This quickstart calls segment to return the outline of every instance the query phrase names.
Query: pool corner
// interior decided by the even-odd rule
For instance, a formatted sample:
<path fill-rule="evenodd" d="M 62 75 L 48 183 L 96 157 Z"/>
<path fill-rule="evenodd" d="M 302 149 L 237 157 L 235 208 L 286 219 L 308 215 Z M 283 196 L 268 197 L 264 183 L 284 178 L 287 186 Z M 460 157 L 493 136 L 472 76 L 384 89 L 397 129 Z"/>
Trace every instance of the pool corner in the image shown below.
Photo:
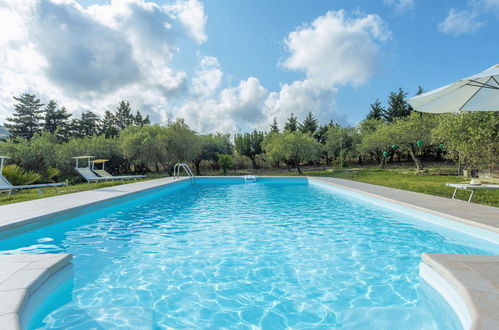
<path fill-rule="evenodd" d="M 59 283 L 63 279 L 67 279 L 72 273 L 72 254 L 54 254 L 32 255 L 0 255 L 0 324 L 7 329 L 21 329 L 26 327 L 31 315 L 38 305 Z"/>

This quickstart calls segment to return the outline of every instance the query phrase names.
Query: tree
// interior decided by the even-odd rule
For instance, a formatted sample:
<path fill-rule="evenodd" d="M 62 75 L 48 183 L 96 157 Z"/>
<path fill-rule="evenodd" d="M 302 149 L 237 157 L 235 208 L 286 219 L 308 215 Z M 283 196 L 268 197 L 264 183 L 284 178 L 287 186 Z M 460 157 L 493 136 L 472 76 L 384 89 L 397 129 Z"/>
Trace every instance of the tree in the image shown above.
<path fill-rule="evenodd" d="M 134 125 L 141 126 L 148 125 L 151 123 L 148 114 L 145 118 L 137 109 L 134 119 Z"/>
<path fill-rule="evenodd" d="M 237 152 L 241 155 L 249 157 L 251 159 L 254 170 L 257 169 L 256 156 L 263 153 L 261 145 L 264 139 L 264 133 L 256 130 L 255 129 L 253 133 L 236 134 L 235 139 L 235 148 Z"/>
<path fill-rule="evenodd" d="M 165 158 L 172 166 L 174 163 L 185 162 L 192 162 L 201 151 L 201 146 L 198 135 L 192 130 L 188 126 L 183 119 L 177 119 L 175 122 L 171 123 L 166 127 L 165 134 L 166 139 L 163 143 L 166 148 L 166 153 Z"/>
<path fill-rule="evenodd" d="M 171 165 L 168 160 L 167 149 L 165 145 L 168 141 L 166 128 L 156 125 L 147 125 L 142 127 L 138 126 L 130 126 L 123 130 L 119 136 L 119 143 L 124 156 L 133 163 L 136 167 L 147 167 L 151 165 L 156 167 L 158 171 L 158 164 L 161 164 L 165 170 L 168 170 Z"/>
<path fill-rule="evenodd" d="M 100 131 L 100 119 L 98 115 L 91 111 L 86 111 L 81 114 L 80 119 L 73 119 L 71 124 L 72 134 L 76 137 L 80 138 L 94 135 L 98 135 Z"/>
<path fill-rule="evenodd" d="M 73 115 L 67 111 L 65 107 L 57 109 L 57 104 L 55 100 L 50 100 L 45 109 L 45 115 L 44 130 L 53 133 L 57 131 L 57 136 L 65 140 L 69 139 L 70 129 L 70 125 L 69 118 Z"/>
<path fill-rule="evenodd" d="M 136 119 L 134 115 L 132 114 L 132 110 L 129 102 L 124 100 L 120 101 L 120 102 L 115 115 L 115 121 L 117 126 L 120 130 L 125 128 L 134 124 Z"/>
<path fill-rule="evenodd" d="M 215 162 L 219 161 L 218 160 L 217 154 L 227 154 L 231 155 L 233 153 L 232 146 L 230 139 L 230 134 L 224 134 L 219 133 L 215 134 L 207 134 L 199 136 L 200 151 L 192 161 L 196 171 L 196 175 L 201 175 L 200 165 L 203 160 Z"/>
<path fill-rule="evenodd" d="M 373 104 L 369 105 L 371 106 L 371 110 L 366 117 L 366 119 L 371 120 L 371 119 L 380 120 L 383 118 L 383 114 L 385 113 L 385 109 L 382 106 L 380 101 L 378 100 L 376 100 Z"/>
<path fill-rule="evenodd" d="M 312 112 L 308 112 L 308 113 L 302 124 L 300 124 L 300 128 L 301 132 L 306 133 L 312 136 L 316 134 L 319 125 L 317 119 L 313 116 Z"/>
<path fill-rule="evenodd" d="M 388 99 L 388 106 L 384 112 L 383 116 L 388 123 L 393 123 L 396 119 L 405 117 L 409 115 L 412 111 L 412 109 L 409 104 L 405 100 L 407 93 L 400 87 L 398 92 L 391 92 Z"/>
<path fill-rule="evenodd" d="M 400 148 L 401 151 L 407 151 L 414 162 L 418 170 L 423 169 L 423 164 L 418 155 L 418 149 L 421 148 L 417 145 L 417 141 L 420 140 L 427 144 L 430 142 L 432 130 L 436 124 L 436 116 L 439 115 L 429 114 L 413 113 L 405 118 L 399 118 L 392 125 L 387 125 L 388 129 L 388 136 L 390 140 L 387 144 L 397 144 Z"/>
<path fill-rule="evenodd" d="M 298 121 L 296 116 L 292 113 L 291 114 L 289 118 L 288 118 L 284 128 L 285 131 L 293 132 L 298 130 Z"/>
<path fill-rule="evenodd" d="M 418 91 L 417 89 L 416 95 L 420 95 L 426 92 L 425 91 L 421 86 L 418 86 Z"/>
<path fill-rule="evenodd" d="M 282 161 L 296 168 L 301 175 L 302 173 L 299 163 L 313 161 L 319 157 L 321 146 L 317 141 L 307 134 L 296 131 L 294 132 L 287 131 L 277 134 L 269 134 L 262 143 L 263 147 L 271 161 L 274 162 Z"/>
<path fill-rule="evenodd" d="M 231 155 L 225 154 L 218 154 L 217 157 L 219 166 L 222 168 L 224 175 L 227 175 L 227 170 L 233 167 L 233 158 Z"/>
<path fill-rule="evenodd" d="M 11 138 L 25 138 L 29 139 L 33 137 L 35 133 L 41 132 L 41 128 L 40 122 L 43 118 L 44 109 L 41 109 L 43 105 L 37 97 L 32 94 L 24 93 L 17 97 L 13 97 L 18 103 L 14 105 L 15 109 L 13 116 L 6 119 L 7 123 L 4 124 L 9 131 Z"/>
<path fill-rule="evenodd" d="M 270 126 L 270 133 L 279 133 L 279 129 L 277 121 L 277 120 L 274 116 L 273 122 Z"/>
<path fill-rule="evenodd" d="M 344 157 L 347 151 L 352 152 L 354 149 L 353 144 L 355 129 L 351 127 L 343 127 L 339 125 L 332 125 L 327 132 L 327 137 L 326 142 L 323 149 L 327 152 L 329 157 L 337 158 L 338 157 Z"/>
<path fill-rule="evenodd" d="M 435 144 L 444 143 L 447 158 L 458 160 L 464 165 L 466 169 L 473 172 L 499 162 L 499 112 L 475 112 L 471 111 L 454 114 L 444 114 L 439 116 L 437 125 L 432 133 L 432 139 Z"/>
<path fill-rule="evenodd" d="M 382 168 L 385 164 L 385 158 L 381 155 L 385 151 L 389 151 L 388 146 L 390 143 L 390 141 L 386 127 L 389 126 L 381 120 L 373 119 L 366 119 L 360 123 L 358 127 L 361 138 L 360 139 L 360 143 L 356 146 L 356 150 L 360 153 L 368 156 L 371 158 L 376 158 Z"/>
<path fill-rule="evenodd" d="M 116 119 L 113 113 L 109 111 L 106 111 L 104 117 L 101 122 L 101 129 L 100 134 L 104 135 L 107 138 L 111 138 L 116 137 L 119 135 L 120 131 L 119 127 L 117 126 Z"/>

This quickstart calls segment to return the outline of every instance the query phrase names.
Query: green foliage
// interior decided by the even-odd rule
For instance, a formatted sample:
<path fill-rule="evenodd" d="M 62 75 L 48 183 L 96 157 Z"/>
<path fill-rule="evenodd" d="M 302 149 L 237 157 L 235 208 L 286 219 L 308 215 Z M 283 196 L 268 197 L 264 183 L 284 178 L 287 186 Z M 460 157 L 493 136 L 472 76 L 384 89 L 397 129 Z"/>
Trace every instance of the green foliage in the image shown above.
<path fill-rule="evenodd" d="M 272 124 L 270 126 L 270 132 L 268 133 L 279 133 L 279 127 L 277 121 L 278 120 L 274 117 Z"/>
<path fill-rule="evenodd" d="M 144 167 L 161 164 L 163 168 L 169 171 L 174 164 L 180 162 L 189 162 L 194 160 L 201 152 L 201 144 L 198 135 L 187 126 L 183 120 L 178 120 L 164 127 L 158 125 L 136 126 L 130 126 L 121 132 L 119 140 L 122 152 L 124 156 L 132 162 L 135 166 Z"/>
<path fill-rule="evenodd" d="M 307 116 L 299 127 L 301 132 L 304 133 L 310 134 L 311 136 L 315 135 L 319 126 L 318 124 L 318 120 L 313 116 L 312 112 L 308 112 Z"/>
<path fill-rule="evenodd" d="M 377 100 L 372 104 L 370 105 L 371 109 L 367 116 L 366 117 L 367 120 L 382 120 L 385 112 L 385 110 L 382 106 L 380 101 L 378 100 Z"/>
<path fill-rule="evenodd" d="M 443 143 L 447 152 L 446 157 L 452 159 L 457 159 L 469 170 L 477 170 L 498 162 L 499 160 L 499 112 L 463 112 L 456 114 L 446 114 L 440 115 L 437 126 L 433 132 L 433 141 L 437 144 Z"/>
<path fill-rule="evenodd" d="M 233 154 L 233 147 L 231 143 L 230 134 L 224 134 L 219 133 L 215 134 L 207 134 L 198 136 L 198 140 L 200 145 L 200 151 L 193 160 L 193 163 L 196 171 L 196 175 L 201 175 L 201 170 L 200 165 L 203 160 L 208 161 L 215 162 L 219 161 L 218 160 L 217 154 Z"/>
<path fill-rule="evenodd" d="M 80 119 L 73 119 L 71 123 L 71 133 L 73 137 L 81 138 L 99 134 L 100 130 L 100 119 L 98 115 L 91 111 L 86 111 L 81 114 Z"/>
<path fill-rule="evenodd" d="M 352 154 L 354 150 L 354 143 L 357 139 L 357 133 L 355 128 L 351 127 L 343 127 L 337 124 L 329 127 L 326 136 L 326 141 L 324 145 L 324 151 L 327 152 L 329 157 L 336 158 L 340 156 L 340 151 L 350 151 Z M 342 155 L 345 156 L 346 154 Z"/>
<path fill-rule="evenodd" d="M 37 181 L 41 178 L 41 175 L 35 172 L 30 170 L 26 171 L 22 169 L 22 168 L 15 164 L 7 165 L 3 168 L 2 174 L 11 184 L 16 186 L 21 185 L 26 185 L 31 184 Z"/>
<path fill-rule="evenodd" d="M 296 116 L 292 113 L 291 114 L 289 118 L 288 118 L 284 128 L 285 131 L 293 132 L 298 130 L 298 120 Z"/>
<path fill-rule="evenodd" d="M 217 155 L 218 161 L 218 163 L 220 167 L 223 171 L 224 175 L 227 175 L 227 170 L 232 168 L 234 165 L 233 157 L 231 155 L 227 154 L 219 154 Z"/>
<path fill-rule="evenodd" d="M 57 136 L 64 140 L 68 139 L 70 134 L 69 119 L 72 115 L 63 107 L 57 110 L 57 102 L 51 99 L 45 108 L 44 130 L 51 133 L 55 133 L 57 130 Z"/>
<path fill-rule="evenodd" d="M 15 110 L 12 116 L 6 119 L 5 127 L 8 129 L 12 138 L 25 138 L 30 139 L 36 133 L 41 132 L 41 126 L 40 122 L 43 118 L 43 114 L 44 110 L 42 109 L 43 104 L 33 94 L 24 93 L 17 97 L 13 97 L 18 103 L 14 105 Z"/>
<path fill-rule="evenodd" d="M 317 160 L 320 156 L 321 146 L 316 140 L 306 133 L 285 131 L 286 132 L 275 134 L 269 134 L 262 143 L 263 148 L 271 162 L 277 162 L 281 161 L 297 169 L 299 173 L 303 173 L 300 168 L 300 163 Z"/>
<path fill-rule="evenodd" d="M 264 133 L 256 130 L 252 133 L 237 134 L 235 137 L 235 148 L 237 152 L 241 155 L 247 156 L 251 159 L 254 169 L 256 169 L 257 165 L 255 157 L 263 152 L 262 147 L 262 143 L 265 137 Z"/>
<path fill-rule="evenodd" d="M 400 88 L 398 92 L 391 92 L 388 99 L 388 107 L 384 110 L 383 115 L 384 119 L 389 123 L 393 123 L 396 119 L 406 117 L 412 112 L 412 109 L 405 99 L 408 94 L 402 90 L 404 89 Z M 371 119 L 377 119 L 376 117 Z"/>

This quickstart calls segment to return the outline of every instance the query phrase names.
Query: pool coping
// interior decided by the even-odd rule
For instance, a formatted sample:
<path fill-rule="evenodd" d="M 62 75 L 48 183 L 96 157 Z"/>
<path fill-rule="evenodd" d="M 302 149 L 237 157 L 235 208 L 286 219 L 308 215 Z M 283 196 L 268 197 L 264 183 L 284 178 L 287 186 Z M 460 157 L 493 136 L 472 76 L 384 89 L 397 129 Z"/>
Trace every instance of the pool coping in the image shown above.
<path fill-rule="evenodd" d="M 455 311 L 465 329 L 499 329 L 499 256 L 493 255 L 435 254 L 424 252 L 420 266 L 420 277 L 429 284 L 444 298 Z"/>
<path fill-rule="evenodd" d="M 29 224 L 43 221 L 58 216 L 70 213 L 94 205 L 128 196 L 132 194 L 153 189 L 175 183 L 188 180 L 188 176 L 177 179 L 169 177 L 158 179 L 138 182 L 109 187 L 0 206 L 1 217 L 0 222 L 0 232 L 6 231 Z M 320 177 L 264 176 L 258 176 L 268 178 L 305 178 L 321 182 L 390 202 L 489 231 L 499 233 L 499 225 L 487 218 L 488 214 L 497 214 L 499 220 L 499 208 L 475 204 L 471 204 L 456 200 L 352 181 L 332 178 Z M 423 263 L 432 269 L 456 290 L 457 294 L 467 303 L 467 307 L 472 318 L 471 324 L 477 329 L 492 329 L 490 314 L 481 315 L 479 307 L 492 304 L 499 311 L 499 300 L 485 302 L 482 298 L 483 294 L 470 299 L 474 286 L 486 286 L 488 283 L 482 283 L 485 276 L 481 273 L 484 267 L 473 268 L 473 272 L 477 274 L 470 282 L 456 274 L 457 269 L 448 265 L 439 257 L 427 254 L 422 254 Z M 0 302 L 0 323 L 9 321 L 19 327 L 22 315 L 19 313 L 32 296 L 24 292 L 20 303 L 10 303 L 7 298 L 7 304 Z M 47 279 L 60 269 L 57 265 L 70 263 L 72 256 L 60 254 L 63 261 L 57 261 L 43 272 L 39 271 L 37 277 L 31 279 L 31 283 L 38 288 L 45 283 Z M 433 209 L 421 204 L 421 200 L 426 201 L 437 201 L 450 204 L 447 214 L 440 209 Z M 11 265 L 26 264 L 25 256 L 46 256 L 48 255 L 9 255 Z M 475 210 L 467 213 L 467 218 L 453 214 L 456 207 L 463 207 L 463 204 Z M 453 262 L 463 264 L 469 256 L 464 256 L 461 261 L 461 255 L 445 255 L 453 257 Z M 231 178 L 244 176 L 207 176 L 202 178 Z M 476 217 L 476 210 L 484 210 L 485 218 Z M 493 264 L 499 268 L 499 256 L 494 256 Z M 0 270 L 0 278 L 6 276 L 2 266 Z M 16 273 L 12 274 L 7 278 L 22 276 Z M 11 311 L 17 306 L 17 313 Z M 2 256 L 0 256 L 0 265 L 2 265 Z M 473 255 L 475 259 L 482 256 Z M 0 298 L 2 293 L 0 283 Z M 499 283 L 494 284 L 499 288 Z"/>
<path fill-rule="evenodd" d="M 53 277 L 71 262 L 72 258 L 71 254 L 28 254 L 24 255 L 0 255 L 0 323 L 3 329 L 10 329 L 14 330 L 21 329 L 22 319 L 30 300 L 40 292 L 45 284 L 50 282 Z"/>

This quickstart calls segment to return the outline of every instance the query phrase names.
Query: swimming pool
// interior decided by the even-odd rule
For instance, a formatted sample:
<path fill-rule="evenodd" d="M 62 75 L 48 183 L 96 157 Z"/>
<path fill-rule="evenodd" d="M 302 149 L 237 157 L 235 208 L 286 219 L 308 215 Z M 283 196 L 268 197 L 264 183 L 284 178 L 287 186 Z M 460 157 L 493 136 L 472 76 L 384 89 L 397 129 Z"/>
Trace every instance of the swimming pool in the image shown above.
<path fill-rule="evenodd" d="M 260 179 L 255 183 L 246 184 L 240 179 L 197 179 L 194 185 L 183 182 L 85 210 L 45 227 L 33 228 L 9 237 L 4 236 L 0 244 L 1 253 L 70 253 L 74 255 L 74 280 L 60 289 L 58 295 L 69 298 L 65 304 L 46 304 L 30 327 L 90 329 L 132 328 L 137 329 L 164 328 L 242 328 L 261 327 L 274 329 L 288 327 L 299 328 L 338 327 L 351 328 L 382 327 L 388 323 L 395 328 L 451 328 L 459 326 L 450 311 L 429 306 L 418 276 L 418 267 L 421 252 L 481 254 L 498 254 L 499 247 L 491 243 L 396 212 L 302 178 L 290 179 Z"/>

